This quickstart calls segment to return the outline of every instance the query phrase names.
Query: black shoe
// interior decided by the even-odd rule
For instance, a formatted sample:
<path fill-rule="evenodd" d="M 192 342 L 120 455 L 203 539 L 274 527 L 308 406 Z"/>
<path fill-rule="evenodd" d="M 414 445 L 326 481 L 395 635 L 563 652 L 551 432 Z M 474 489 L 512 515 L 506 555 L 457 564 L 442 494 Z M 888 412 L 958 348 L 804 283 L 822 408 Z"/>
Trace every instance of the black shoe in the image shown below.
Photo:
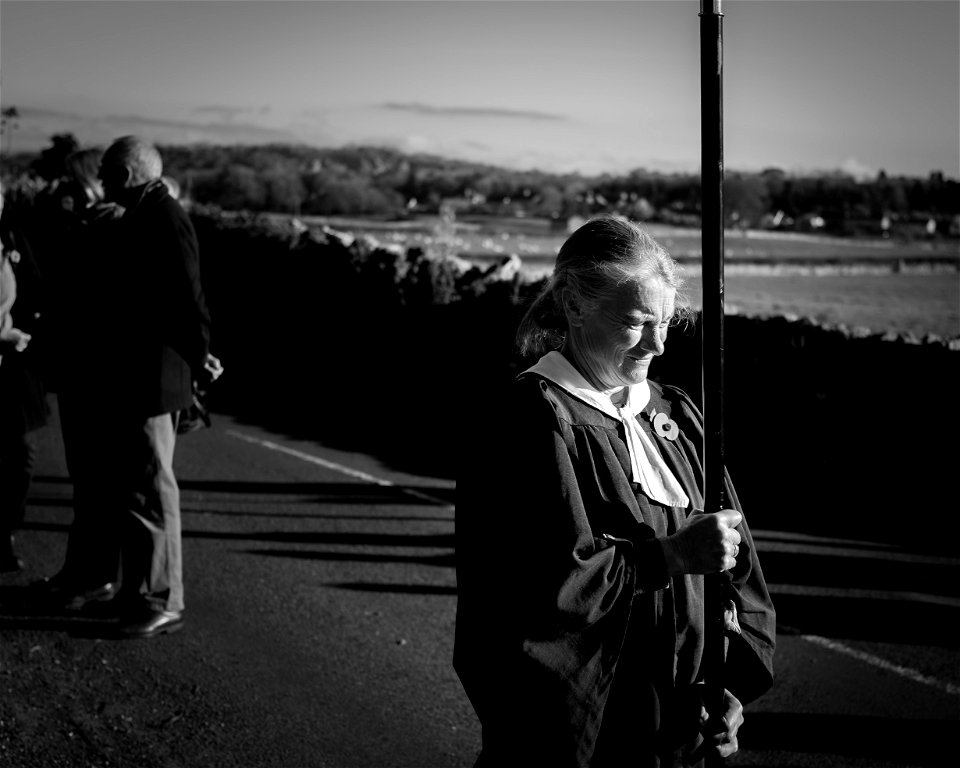
<path fill-rule="evenodd" d="M 70 595 L 65 595 L 64 599 L 61 603 L 64 608 L 75 611 L 79 611 L 94 604 L 111 601 L 116 594 L 118 588 L 115 583 L 110 582 Z"/>
<path fill-rule="evenodd" d="M 14 548 L 14 536 L 0 535 L 0 573 L 10 573 L 17 572 L 23 569 L 25 563 L 16 554 Z"/>
<path fill-rule="evenodd" d="M 49 605 L 70 610 L 78 611 L 90 603 L 108 601 L 114 597 L 118 589 L 118 585 L 112 582 L 86 587 L 79 587 L 73 582 L 61 574 L 34 583 L 33 587 L 42 601 Z"/>
<path fill-rule="evenodd" d="M 125 620 L 122 618 L 117 630 L 119 635 L 124 638 L 136 638 L 145 639 L 154 637 L 161 634 L 169 634 L 182 629 L 184 622 L 182 611 L 147 610 Z"/>

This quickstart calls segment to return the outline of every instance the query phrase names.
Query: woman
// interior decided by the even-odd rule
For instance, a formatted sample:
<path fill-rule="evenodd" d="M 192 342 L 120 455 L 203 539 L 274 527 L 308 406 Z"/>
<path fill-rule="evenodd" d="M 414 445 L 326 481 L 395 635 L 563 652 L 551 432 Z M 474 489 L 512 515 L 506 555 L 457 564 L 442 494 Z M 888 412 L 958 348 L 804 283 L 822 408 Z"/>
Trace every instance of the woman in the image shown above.
<path fill-rule="evenodd" d="M 116 340 L 123 327 L 117 307 L 126 290 L 117 279 L 118 267 L 106 245 L 122 209 L 104 202 L 104 190 L 98 174 L 103 151 L 91 147 L 73 153 L 65 159 L 65 175 L 37 201 L 34 224 L 36 253 L 49 289 L 50 304 L 47 326 L 51 335 L 48 377 L 50 389 L 56 392 L 59 419 L 67 467 L 73 487 L 74 516 L 64 567 L 55 575 L 37 582 L 38 596 L 55 608 L 79 608 L 91 599 L 108 599 L 115 593 L 119 570 L 119 544 L 116 524 L 106 519 L 97 491 L 115 484 L 115 469 L 90 450 L 91 437 L 104 434 L 104 419 L 113 420 L 117 395 L 126 385 L 126 379 L 110 374 L 112 359 L 122 359 L 127 352 Z"/>
<path fill-rule="evenodd" d="M 0 573 L 20 571 L 24 563 L 15 551 L 14 536 L 23 523 L 28 493 L 31 485 L 35 456 L 34 432 L 46 424 L 49 413 L 34 338 L 42 313 L 42 285 L 29 243 L 11 206 L 5 209 L 3 192 L 0 188 Z"/>
<path fill-rule="evenodd" d="M 735 753 L 743 705 L 771 686 L 775 618 L 750 534 L 729 479 L 726 492 L 733 508 L 713 514 L 702 513 L 702 418 L 686 393 L 648 380 L 650 363 L 663 352 L 669 326 L 678 313 L 679 267 L 645 231 L 624 219 L 605 215 L 583 225 L 561 247 L 552 277 L 523 320 L 517 337 L 523 352 L 544 355 L 517 379 L 508 410 L 478 419 L 492 427 L 493 442 L 477 438 L 458 492 L 457 540 L 459 597 L 454 665 L 483 726 L 483 749 L 478 765 L 623 766 L 698 765 L 707 749 L 725 756 Z M 730 572 L 731 600 L 727 613 L 729 646 L 721 696 L 705 696 L 703 574 Z M 704 712 L 704 701 L 723 700 L 722 711 Z"/>

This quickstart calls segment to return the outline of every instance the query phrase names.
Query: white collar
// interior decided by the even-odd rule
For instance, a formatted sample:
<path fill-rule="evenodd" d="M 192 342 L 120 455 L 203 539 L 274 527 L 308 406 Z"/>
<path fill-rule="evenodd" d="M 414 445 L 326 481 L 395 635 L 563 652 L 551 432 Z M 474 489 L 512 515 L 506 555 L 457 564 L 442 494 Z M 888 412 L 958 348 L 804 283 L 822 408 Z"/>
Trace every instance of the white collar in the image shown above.
<path fill-rule="evenodd" d="M 648 403 L 651 396 L 649 384 L 646 380 L 638 384 L 629 386 L 626 400 L 623 406 L 614 405 L 611 398 L 620 388 L 604 391 L 594 389 L 560 351 L 551 351 L 545 355 L 533 366 L 523 372 L 537 374 L 555 383 L 574 397 L 623 423 L 625 427 L 626 443 L 631 460 L 632 480 L 640 485 L 648 497 L 668 506 L 686 508 L 689 504 L 689 498 L 664 461 L 659 451 L 640 426 L 636 417 Z"/>
<path fill-rule="evenodd" d="M 611 397 L 623 388 L 619 387 L 609 390 L 596 390 L 576 369 L 560 351 L 551 351 L 542 357 L 535 365 L 528 369 L 523 373 L 536 373 L 553 382 L 575 397 L 614 418 L 622 420 L 621 412 L 637 415 L 648 403 L 651 397 L 649 383 L 645 380 L 638 384 L 627 387 L 628 391 L 627 399 L 623 406 L 618 407 L 613 404 Z"/>

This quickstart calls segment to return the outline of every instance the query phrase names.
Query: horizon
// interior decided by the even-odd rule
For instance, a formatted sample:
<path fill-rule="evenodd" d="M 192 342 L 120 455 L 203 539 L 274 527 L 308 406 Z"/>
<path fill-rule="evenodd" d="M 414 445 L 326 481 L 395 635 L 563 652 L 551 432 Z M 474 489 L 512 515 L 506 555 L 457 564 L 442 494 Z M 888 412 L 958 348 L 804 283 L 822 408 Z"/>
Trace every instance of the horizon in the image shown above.
<path fill-rule="evenodd" d="M 53 133 L 73 133 L 83 146 L 105 145 L 118 136 L 133 133 L 162 145 L 297 145 L 326 149 L 370 145 L 518 171 L 623 175 L 637 169 L 666 174 L 699 174 L 699 2 L 693 0 L 618 2 L 356 0 L 352 2 L 264 0 L 191 0 L 182 2 L 4 0 L 0 5 L 0 105 L 20 111 L 19 129 L 5 132 L 2 152 L 36 151 L 49 145 Z M 859 179 L 875 178 L 881 169 L 890 177 L 960 177 L 960 3 L 953 0 L 834 0 L 726 0 L 724 11 L 724 164 L 729 172 L 752 173 L 773 167 L 792 175 L 847 174 Z"/>
<path fill-rule="evenodd" d="M 605 175 L 612 177 L 623 177 L 636 173 L 652 176 L 683 177 L 700 176 L 700 169 L 686 170 L 659 170 L 642 167 L 588 174 L 577 171 L 552 171 L 535 168 L 514 168 L 489 162 L 440 155 L 424 152 L 409 152 L 395 147 L 349 143 L 338 146 L 323 147 L 305 144 L 268 143 L 258 144 L 220 144 L 209 142 L 199 142 L 174 144 L 153 142 L 161 153 L 170 148 L 193 150 L 204 148 L 219 149 L 257 149 L 286 148 L 302 149 L 319 153 L 356 150 L 396 152 L 409 159 L 421 157 L 443 163 L 485 166 L 500 171 L 521 174 L 528 173 L 549 176 L 579 176 L 585 179 L 598 178 Z M 807 169 L 800 171 L 791 171 L 778 166 L 768 166 L 764 168 L 747 170 L 725 167 L 725 175 L 761 175 L 772 170 L 793 178 L 823 178 L 840 177 L 853 178 L 860 183 L 871 183 L 877 180 L 876 176 L 856 177 L 847 171 L 837 168 Z M 13 157 L 38 156 L 41 151 L 53 146 L 49 138 L 45 144 L 34 149 L 18 149 L 8 156 Z M 890 179 L 929 180 L 931 174 L 917 175 L 887 173 L 884 168 L 879 168 Z M 92 148 L 106 149 L 109 143 L 97 144 L 85 144 L 80 142 L 81 149 Z M 943 174 L 943 181 L 960 182 L 960 175 L 954 176 Z"/>

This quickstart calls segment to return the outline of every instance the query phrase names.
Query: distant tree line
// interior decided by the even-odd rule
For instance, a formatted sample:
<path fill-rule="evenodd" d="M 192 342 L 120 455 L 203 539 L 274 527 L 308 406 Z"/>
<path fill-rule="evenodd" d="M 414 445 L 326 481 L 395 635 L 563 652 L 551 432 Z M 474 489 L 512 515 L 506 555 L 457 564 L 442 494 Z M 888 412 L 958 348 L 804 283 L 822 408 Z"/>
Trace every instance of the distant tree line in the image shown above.
<path fill-rule="evenodd" d="M 406 154 L 392 148 L 359 146 L 325 149 L 296 145 L 226 146 L 201 144 L 160 146 L 167 174 L 178 181 L 185 199 L 226 209 L 316 215 L 403 217 L 418 213 L 436 213 L 445 204 L 465 213 L 547 217 L 559 220 L 613 210 L 635 218 L 694 226 L 699 223 L 700 179 L 698 174 L 668 174 L 636 169 L 622 175 L 589 176 L 517 170 L 420 154 Z M 754 174 L 727 170 L 723 189 L 728 225 L 788 229 L 820 229 L 839 234 L 876 234 L 912 223 L 938 235 L 959 234 L 960 182 L 935 171 L 926 178 L 890 177 L 883 171 L 867 182 L 839 172 L 799 176 L 770 167 Z M 66 155 L 80 146 L 71 133 L 52 136 L 51 146 L 38 154 L 19 154 L 4 160 L 5 173 L 30 172 L 47 179 L 56 178 Z"/>

